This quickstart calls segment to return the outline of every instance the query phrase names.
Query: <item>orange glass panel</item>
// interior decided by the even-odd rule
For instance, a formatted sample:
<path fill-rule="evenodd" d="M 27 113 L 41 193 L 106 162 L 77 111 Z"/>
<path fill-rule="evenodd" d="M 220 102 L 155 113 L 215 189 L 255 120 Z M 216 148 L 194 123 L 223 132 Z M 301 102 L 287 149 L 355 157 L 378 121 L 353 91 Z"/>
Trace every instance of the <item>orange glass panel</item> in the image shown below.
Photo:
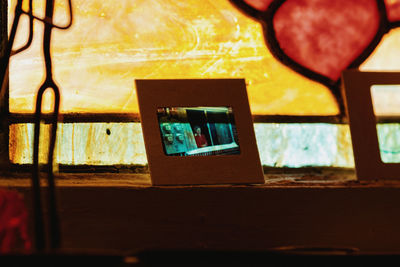
<path fill-rule="evenodd" d="M 75 20 L 71 29 L 67 31 L 54 31 L 52 47 L 55 78 L 62 91 L 61 112 L 138 112 L 134 84 L 134 78 L 216 78 L 243 77 L 247 80 L 249 97 L 253 113 L 262 114 L 326 115 L 333 115 L 339 113 L 334 99 L 326 87 L 305 78 L 284 66 L 273 57 L 265 45 L 260 24 L 244 15 L 226 0 L 200 1 L 193 0 L 183 1 L 167 1 L 161 0 L 133 1 L 73 0 Z M 41 37 L 43 30 L 41 23 L 36 22 L 34 40 L 31 48 L 25 52 L 13 57 L 10 66 L 10 112 L 33 112 L 35 93 L 43 78 L 43 62 L 41 52 Z M 61 24 L 66 21 L 66 1 L 56 1 L 57 22 Z M 18 33 L 16 46 L 23 43 L 26 38 L 27 24 L 25 20 Z M 40 16 L 44 13 L 44 1 L 35 1 L 34 12 Z M 14 6 L 15 0 L 10 1 L 10 14 Z"/>

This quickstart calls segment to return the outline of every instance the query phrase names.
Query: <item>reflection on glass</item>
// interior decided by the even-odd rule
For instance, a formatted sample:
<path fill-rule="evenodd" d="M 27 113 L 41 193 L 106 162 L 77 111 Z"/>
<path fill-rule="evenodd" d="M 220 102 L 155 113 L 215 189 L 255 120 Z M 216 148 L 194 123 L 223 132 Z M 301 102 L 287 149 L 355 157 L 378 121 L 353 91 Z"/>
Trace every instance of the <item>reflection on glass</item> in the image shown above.
<path fill-rule="evenodd" d="M 239 142 L 232 109 L 231 107 L 163 107 L 157 109 L 157 114 L 164 151 L 166 155 L 173 156 L 198 156 L 221 155 L 227 155 L 240 154 Z"/>
<path fill-rule="evenodd" d="M 379 118 L 398 117 L 400 114 L 400 85 L 374 85 L 370 87 L 374 113 L 379 122 Z M 381 160 L 385 163 L 400 163 L 400 123 L 377 123 L 377 131 Z"/>

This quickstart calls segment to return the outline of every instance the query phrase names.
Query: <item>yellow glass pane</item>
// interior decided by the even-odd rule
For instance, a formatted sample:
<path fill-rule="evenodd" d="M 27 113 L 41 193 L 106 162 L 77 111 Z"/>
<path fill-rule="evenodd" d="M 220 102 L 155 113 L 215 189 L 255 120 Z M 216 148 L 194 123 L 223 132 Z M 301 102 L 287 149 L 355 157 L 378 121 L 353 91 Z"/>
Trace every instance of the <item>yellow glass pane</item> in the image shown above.
<path fill-rule="evenodd" d="M 62 91 L 61 112 L 138 112 L 133 79 L 155 78 L 246 78 L 248 85 L 248 92 L 253 114 L 332 115 L 339 113 L 334 99 L 326 87 L 303 77 L 278 62 L 266 48 L 260 24 L 242 14 L 226 0 L 194 0 L 178 1 L 156 0 L 122 0 L 116 1 L 106 0 L 73 0 L 75 22 L 69 31 L 54 30 L 52 46 L 55 78 Z M 13 57 L 10 66 L 10 112 L 33 112 L 36 91 L 44 77 L 41 47 L 42 24 L 35 21 L 35 34 L 33 43 L 30 49 Z M 56 1 L 57 23 L 62 24 L 67 21 L 65 10 L 67 1 Z M 28 21 L 25 17 L 18 34 L 16 47 L 27 38 Z M 41 16 L 44 14 L 44 1 L 35 1 L 34 13 Z M 11 14 L 16 0 L 10 0 L 9 5 Z M 9 25 L 13 18 L 10 13 Z"/>

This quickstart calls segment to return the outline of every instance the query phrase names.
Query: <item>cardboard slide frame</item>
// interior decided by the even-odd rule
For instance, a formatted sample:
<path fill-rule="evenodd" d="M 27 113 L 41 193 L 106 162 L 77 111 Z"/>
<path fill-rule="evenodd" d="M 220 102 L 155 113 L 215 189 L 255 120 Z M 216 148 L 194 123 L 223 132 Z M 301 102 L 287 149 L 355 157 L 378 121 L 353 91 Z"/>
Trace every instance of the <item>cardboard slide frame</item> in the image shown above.
<path fill-rule="evenodd" d="M 150 172 L 152 185 L 183 185 L 206 184 L 243 184 L 264 183 L 264 177 L 257 147 L 250 108 L 244 79 L 187 79 L 183 80 L 136 80 L 136 88 L 145 145 Z M 165 107 L 231 107 L 233 111 L 240 149 L 240 155 L 193 156 L 169 156 L 165 154 L 156 109 Z"/>
<path fill-rule="evenodd" d="M 373 107 L 371 91 L 371 86 L 376 85 L 400 85 L 400 73 L 394 72 L 361 72 L 357 70 L 349 70 L 343 72 L 342 77 L 343 85 L 342 89 L 345 97 L 345 104 L 349 120 L 356 172 L 358 180 L 368 180 L 385 179 L 389 180 L 400 179 L 400 163 L 384 163 L 381 158 L 377 130 L 377 122 Z"/>

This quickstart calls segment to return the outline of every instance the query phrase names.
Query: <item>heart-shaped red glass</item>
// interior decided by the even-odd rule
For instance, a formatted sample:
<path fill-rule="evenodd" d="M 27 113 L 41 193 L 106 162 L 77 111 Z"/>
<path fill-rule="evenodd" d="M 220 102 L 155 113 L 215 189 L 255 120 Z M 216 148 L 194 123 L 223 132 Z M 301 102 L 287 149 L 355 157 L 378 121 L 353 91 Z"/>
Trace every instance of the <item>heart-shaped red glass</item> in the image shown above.
<path fill-rule="evenodd" d="M 247 14 L 260 21 L 263 26 L 266 43 L 273 55 L 284 64 L 303 75 L 324 84 L 330 88 L 343 112 L 343 102 L 340 94 L 339 85 L 340 76 L 343 70 L 357 67 L 366 60 L 379 43 L 383 35 L 391 29 L 400 25 L 400 0 L 276 0 L 231 0 L 234 5 Z"/>

